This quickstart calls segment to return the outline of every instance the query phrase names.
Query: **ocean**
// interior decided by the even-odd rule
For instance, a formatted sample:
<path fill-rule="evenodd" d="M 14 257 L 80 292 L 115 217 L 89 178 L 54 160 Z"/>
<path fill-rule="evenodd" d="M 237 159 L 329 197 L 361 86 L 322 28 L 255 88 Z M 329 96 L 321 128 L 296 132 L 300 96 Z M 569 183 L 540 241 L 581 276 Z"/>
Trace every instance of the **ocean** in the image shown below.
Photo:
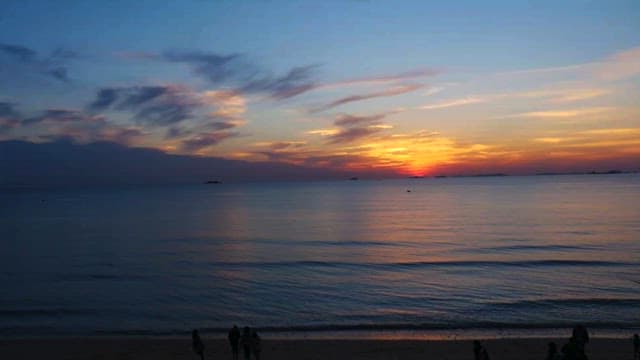
<path fill-rule="evenodd" d="M 135 335 L 187 335 L 192 327 L 219 337 L 233 324 L 253 326 L 272 336 L 396 336 L 453 336 L 466 333 L 513 334 L 549 333 L 581 323 L 597 333 L 628 335 L 640 328 L 640 174 L 449 178 L 286 183 L 222 184 L 72 189 L 0 189 L 0 336 Z"/>

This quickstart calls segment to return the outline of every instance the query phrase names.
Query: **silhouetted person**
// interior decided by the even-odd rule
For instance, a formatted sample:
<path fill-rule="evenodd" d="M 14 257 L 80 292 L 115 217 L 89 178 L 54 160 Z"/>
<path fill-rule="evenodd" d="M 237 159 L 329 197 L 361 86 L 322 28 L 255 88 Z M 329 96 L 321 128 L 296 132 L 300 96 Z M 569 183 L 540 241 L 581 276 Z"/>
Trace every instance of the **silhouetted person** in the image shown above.
<path fill-rule="evenodd" d="M 204 345 L 199 335 L 198 330 L 194 329 L 192 332 L 192 343 L 193 349 L 196 354 L 200 356 L 201 360 L 204 360 Z"/>
<path fill-rule="evenodd" d="M 589 342 L 589 337 L 587 329 L 582 325 L 579 325 L 575 326 L 572 333 L 572 337 L 575 341 L 575 343 L 580 351 L 584 353 L 585 349 L 585 345 Z"/>
<path fill-rule="evenodd" d="M 243 329 L 243 332 L 240 340 L 243 350 L 243 352 L 245 360 L 250 360 L 251 356 L 251 331 L 249 327 L 245 326 Z"/>
<path fill-rule="evenodd" d="M 474 340 L 473 344 L 474 360 L 490 360 L 487 350 L 483 347 L 479 341 L 475 340 Z"/>
<path fill-rule="evenodd" d="M 238 358 L 240 334 L 239 328 L 235 325 L 230 329 L 230 330 L 228 334 L 228 338 L 232 351 L 233 356 L 233 360 L 238 360 Z"/>
<path fill-rule="evenodd" d="M 563 360 L 587 360 L 587 357 L 584 352 L 584 348 L 579 345 L 577 339 L 572 336 L 569 340 L 569 342 L 562 347 Z"/>
<path fill-rule="evenodd" d="M 473 344 L 474 360 L 480 360 L 481 350 L 482 352 L 482 346 L 479 341 L 475 340 L 474 339 Z"/>
<path fill-rule="evenodd" d="M 261 350 L 261 340 L 259 336 L 255 330 L 253 332 L 252 330 L 251 341 L 251 349 L 253 353 L 256 360 L 260 360 Z"/>
<path fill-rule="evenodd" d="M 633 335 L 633 339 L 634 355 L 634 360 L 640 360 L 640 338 L 638 334 L 637 333 Z"/>
<path fill-rule="evenodd" d="M 555 342 L 549 342 L 548 344 L 548 348 L 547 355 L 545 359 L 546 360 L 558 360 L 562 359 L 562 355 L 558 352 Z"/>

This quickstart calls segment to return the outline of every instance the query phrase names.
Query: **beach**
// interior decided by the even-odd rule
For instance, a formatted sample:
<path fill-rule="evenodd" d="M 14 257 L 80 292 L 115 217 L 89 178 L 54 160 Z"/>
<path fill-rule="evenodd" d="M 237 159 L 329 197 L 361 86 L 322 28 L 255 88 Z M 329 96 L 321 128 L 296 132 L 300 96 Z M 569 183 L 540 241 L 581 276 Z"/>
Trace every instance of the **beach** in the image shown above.
<path fill-rule="evenodd" d="M 183 338 L 93 337 L 89 338 L 10 339 L 0 340 L 0 359 L 41 359 L 54 360 L 95 359 L 108 360 L 145 359 L 163 360 L 176 359 L 197 359 L 191 348 L 190 337 Z M 276 340 L 264 339 L 262 359 L 267 360 L 274 359 L 285 360 L 290 359 L 303 360 L 330 359 L 405 360 L 420 359 L 464 360 L 473 358 L 472 345 L 471 340 L 342 340 Z M 547 343 L 553 341 L 560 345 L 565 343 L 566 339 L 536 339 L 498 339 L 482 341 L 492 359 L 507 360 L 541 360 L 545 358 Z M 587 345 L 587 354 L 590 360 L 627 360 L 632 358 L 631 334 L 628 339 L 595 338 Z M 219 339 L 208 339 L 204 336 L 205 359 L 232 359 L 227 340 Z"/>

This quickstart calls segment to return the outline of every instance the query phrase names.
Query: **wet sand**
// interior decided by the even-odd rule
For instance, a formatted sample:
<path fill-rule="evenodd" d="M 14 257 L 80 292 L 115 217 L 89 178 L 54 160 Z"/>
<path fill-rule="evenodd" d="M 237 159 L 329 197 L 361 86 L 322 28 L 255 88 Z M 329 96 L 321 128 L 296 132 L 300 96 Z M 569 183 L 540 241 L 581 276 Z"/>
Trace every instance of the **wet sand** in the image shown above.
<path fill-rule="evenodd" d="M 142 359 L 157 360 L 180 359 L 198 359 L 192 351 L 190 338 L 176 339 L 129 337 L 112 338 L 92 337 L 87 338 L 31 339 L 8 339 L 0 340 L 0 359 L 74 360 L 79 359 L 113 360 Z M 262 360 L 276 359 L 281 360 L 327 359 L 332 360 L 348 359 L 387 360 L 417 359 L 464 360 L 473 360 L 471 340 L 448 341 L 414 340 L 277 340 L 263 339 Z M 482 341 L 493 360 L 544 360 L 546 352 L 547 344 L 550 340 L 555 341 L 560 347 L 567 339 L 499 339 Z M 587 354 L 590 360 L 632 360 L 632 339 L 605 339 L 597 338 L 587 345 Z M 232 359 L 227 340 L 208 340 L 205 335 L 203 339 L 205 343 L 205 359 Z M 241 352 L 240 359 L 244 359 Z"/>

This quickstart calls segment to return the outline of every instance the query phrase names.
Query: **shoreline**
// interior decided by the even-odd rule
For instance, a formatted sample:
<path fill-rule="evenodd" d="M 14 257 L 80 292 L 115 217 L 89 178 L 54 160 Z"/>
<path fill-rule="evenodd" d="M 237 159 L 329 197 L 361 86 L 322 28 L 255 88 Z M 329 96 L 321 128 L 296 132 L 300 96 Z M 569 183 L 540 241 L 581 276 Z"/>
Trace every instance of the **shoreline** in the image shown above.
<path fill-rule="evenodd" d="M 573 326 L 568 325 L 563 327 L 544 328 L 546 327 L 464 328 L 432 329 L 426 328 L 369 328 L 365 329 L 353 328 L 302 329 L 290 328 L 252 327 L 264 338 L 276 340 L 386 340 L 448 341 L 483 339 L 489 340 L 518 339 L 562 338 L 570 336 Z M 128 331 L 96 331 L 89 333 L 19 333 L 11 333 L 5 330 L 0 335 L 0 340 L 66 339 L 80 338 L 93 339 L 127 338 L 140 339 L 180 339 L 190 336 L 191 329 L 178 329 L 169 331 L 134 330 Z M 626 339 L 635 333 L 640 333 L 640 327 L 614 328 L 603 328 L 587 326 L 591 338 L 614 339 Z M 198 328 L 200 334 L 213 340 L 226 339 L 228 328 Z M 240 328 L 245 325 L 239 323 Z"/>
<path fill-rule="evenodd" d="M 305 339 L 291 340 L 272 339 L 264 336 L 262 343 L 262 359 L 314 359 L 355 359 L 391 359 L 395 360 L 434 359 L 463 360 L 472 358 L 472 340 L 334 340 Z M 124 337 L 88 337 L 21 339 L 0 339 L 0 358 L 30 359 L 43 358 L 52 360 L 61 359 L 119 359 L 196 359 L 191 349 L 191 340 L 189 336 L 178 338 L 151 338 L 128 336 Z M 492 359 L 514 359 L 523 360 L 544 359 L 548 342 L 553 340 L 560 347 L 566 342 L 568 337 L 548 337 L 540 338 L 496 339 L 482 340 L 483 345 L 487 348 Z M 624 360 L 632 358 L 632 333 L 627 339 L 593 338 L 587 346 L 587 354 L 590 360 Z M 230 350 L 226 339 L 212 339 L 203 335 L 205 347 L 205 359 L 231 359 Z"/>

